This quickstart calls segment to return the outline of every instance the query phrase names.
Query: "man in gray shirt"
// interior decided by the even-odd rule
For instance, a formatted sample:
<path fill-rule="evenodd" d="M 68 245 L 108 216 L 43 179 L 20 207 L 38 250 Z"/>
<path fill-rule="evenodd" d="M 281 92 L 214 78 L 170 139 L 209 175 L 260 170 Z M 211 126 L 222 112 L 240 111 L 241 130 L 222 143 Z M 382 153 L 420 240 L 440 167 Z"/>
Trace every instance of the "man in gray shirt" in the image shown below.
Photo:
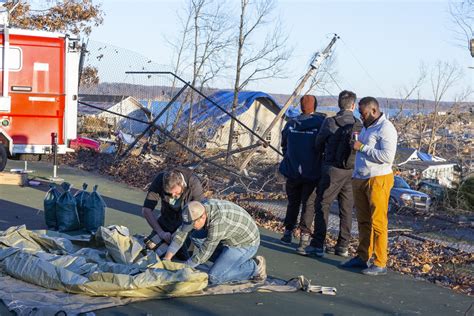
<path fill-rule="evenodd" d="M 397 144 L 397 132 L 394 126 L 380 110 L 378 101 L 372 97 L 364 97 L 359 102 L 359 110 L 364 127 L 360 135 L 359 140 L 354 142 L 353 148 L 357 151 L 353 176 L 353 187 L 354 199 L 357 215 L 359 234 L 359 245 L 357 251 L 357 256 L 342 264 L 343 267 L 355 267 L 364 268 L 361 273 L 372 276 L 383 275 L 387 273 L 386 265 L 388 254 L 388 205 L 391 189 L 394 183 L 392 167 L 395 156 Z M 369 266 L 367 262 L 374 256 L 373 264 Z"/>

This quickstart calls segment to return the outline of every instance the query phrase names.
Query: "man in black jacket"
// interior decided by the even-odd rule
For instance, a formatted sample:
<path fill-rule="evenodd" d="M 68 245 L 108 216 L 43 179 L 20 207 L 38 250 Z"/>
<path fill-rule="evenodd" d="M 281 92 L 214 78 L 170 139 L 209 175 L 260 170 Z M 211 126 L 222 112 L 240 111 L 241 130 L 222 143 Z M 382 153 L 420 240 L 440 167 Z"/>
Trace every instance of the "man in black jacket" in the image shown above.
<path fill-rule="evenodd" d="M 182 223 L 181 213 L 184 206 L 191 201 L 196 201 L 201 202 L 204 198 L 204 194 L 201 182 L 193 173 L 191 169 L 178 167 L 168 172 L 161 172 L 156 176 L 149 189 L 142 209 L 142 213 L 148 223 L 161 239 L 165 241 L 169 244 L 172 239 L 172 235 Z M 186 260 L 190 257 L 187 251 L 188 247 L 183 247 L 176 255 L 181 260 Z M 153 212 L 159 200 L 161 201 L 160 216 L 156 219 Z"/>
<path fill-rule="evenodd" d="M 314 150 L 314 142 L 317 134 L 326 115 L 319 113 L 314 113 L 317 106 L 317 100 L 315 96 L 309 95 L 304 95 L 300 101 L 302 114 L 288 122 L 282 132 L 282 148 L 284 156 L 279 168 L 280 172 L 287 178 L 286 185 L 286 190 L 288 198 L 288 203 L 286 216 L 284 221 L 285 231 L 280 241 L 285 244 L 290 244 L 292 240 L 293 229 L 295 228 L 300 209 L 302 208 L 301 218 L 299 227 L 301 231 L 300 243 L 297 249 L 304 249 L 309 243 L 314 214 L 315 188 L 319 177 L 320 163 L 320 153 Z"/>
<path fill-rule="evenodd" d="M 352 185 L 351 181 L 355 154 L 352 150 L 351 141 L 352 133 L 357 134 L 362 128 L 362 123 L 352 115 L 355 108 L 356 94 L 345 90 L 339 94 L 338 103 L 340 110 L 335 117 L 326 118 L 315 141 L 315 150 L 324 152 L 321 179 L 317 188 L 314 229 L 313 237 L 309 246 L 299 254 L 306 255 L 313 254 L 320 257 L 324 256 L 324 248 L 326 236 L 329 212 L 333 201 L 337 197 L 339 204 L 339 215 L 340 221 L 339 234 L 336 246 L 326 251 L 346 258 L 348 254 L 348 246 L 351 235 L 353 201 Z"/>

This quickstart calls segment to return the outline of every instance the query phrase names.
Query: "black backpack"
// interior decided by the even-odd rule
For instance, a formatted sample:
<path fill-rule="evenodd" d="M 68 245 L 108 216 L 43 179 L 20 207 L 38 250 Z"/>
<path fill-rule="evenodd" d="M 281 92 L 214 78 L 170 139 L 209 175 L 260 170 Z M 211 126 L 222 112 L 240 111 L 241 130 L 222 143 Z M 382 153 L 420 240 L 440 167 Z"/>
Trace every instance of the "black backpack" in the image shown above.
<path fill-rule="evenodd" d="M 334 118 L 336 125 L 339 127 L 336 133 L 338 139 L 337 146 L 335 150 L 335 162 L 334 166 L 338 168 L 345 169 L 354 169 L 355 157 L 356 153 L 353 149 L 351 145 L 351 141 L 353 133 L 356 132 L 360 133 L 362 129 L 362 123 L 358 119 L 354 118 L 354 124 L 346 124 L 338 122 L 338 118 Z"/>

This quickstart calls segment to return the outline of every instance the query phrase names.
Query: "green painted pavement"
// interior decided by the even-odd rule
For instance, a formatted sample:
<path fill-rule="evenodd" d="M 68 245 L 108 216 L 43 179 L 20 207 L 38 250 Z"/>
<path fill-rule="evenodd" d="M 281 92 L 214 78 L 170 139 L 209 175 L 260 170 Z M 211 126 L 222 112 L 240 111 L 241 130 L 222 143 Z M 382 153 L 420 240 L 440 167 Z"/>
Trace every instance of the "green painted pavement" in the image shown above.
<path fill-rule="evenodd" d="M 452 291 L 421 280 L 391 272 L 386 277 L 368 277 L 361 274 L 356 270 L 342 270 L 338 266 L 342 258 L 330 255 L 321 259 L 303 257 L 295 254 L 293 248 L 279 244 L 277 235 L 272 232 L 262 229 L 262 242 L 259 252 L 267 258 L 268 272 L 272 276 L 287 279 L 303 274 L 315 284 L 336 287 L 338 291 L 337 296 L 328 296 L 312 293 L 259 293 L 156 300 L 131 304 L 124 306 L 97 311 L 96 315 L 187 315 L 192 314 L 221 315 L 225 314 L 240 315 L 270 314 L 275 315 L 289 314 L 298 315 L 306 314 L 317 315 L 464 315 L 474 300 L 468 296 L 457 294 Z M 99 192 L 104 198 L 108 206 L 106 213 L 106 225 L 115 224 L 128 226 L 132 233 L 146 234 L 150 231 L 141 215 L 141 206 L 145 193 L 98 175 L 67 167 L 61 167 L 58 172 L 59 176 L 72 183 L 75 188 L 81 188 L 82 182 L 87 182 L 90 190 L 94 184 L 99 184 Z M 48 188 L 46 183 L 36 187 L 24 187 L 0 185 L 0 230 L 15 225 L 26 224 L 29 229 L 44 228 L 42 201 Z M 36 171 L 30 177 L 50 177 L 52 168 L 49 164 L 39 162 L 30 163 L 28 168 Z M 22 163 L 10 161 L 6 169 L 23 167 Z M 7 315 L 8 311 L 4 305 L 0 303 L 0 315 Z"/>

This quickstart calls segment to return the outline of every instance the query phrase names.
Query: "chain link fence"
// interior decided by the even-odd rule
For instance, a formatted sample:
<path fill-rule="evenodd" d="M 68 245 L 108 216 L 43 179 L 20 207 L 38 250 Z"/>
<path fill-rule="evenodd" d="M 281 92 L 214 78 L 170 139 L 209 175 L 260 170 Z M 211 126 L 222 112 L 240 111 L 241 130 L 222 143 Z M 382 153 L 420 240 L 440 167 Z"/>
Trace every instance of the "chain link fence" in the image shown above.
<path fill-rule="evenodd" d="M 218 91 L 214 89 L 190 86 L 190 78 L 176 76 L 170 67 L 157 63 L 135 52 L 112 45 L 90 41 L 83 59 L 79 101 L 79 131 L 81 135 L 112 142 L 118 139 L 122 144 L 109 151 L 134 147 L 149 149 L 171 141 L 170 148 L 174 146 L 197 154 L 202 158 L 211 156 L 215 159 L 224 157 L 223 152 L 227 149 L 232 109 L 233 93 L 229 91 Z M 236 122 L 233 137 L 233 153 L 243 153 L 247 147 L 254 147 L 266 142 L 269 148 L 262 148 L 269 158 L 279 158 L 278 149 L 280 145 L 279 133 L 283 126 L 283 121 L 275 127 L 275 132 L 263 140 L 260 136 L 278 112 L 278 106 L 267 98 L 244 91 L 239 98 L 239 104 L 235 112 Z"/>

